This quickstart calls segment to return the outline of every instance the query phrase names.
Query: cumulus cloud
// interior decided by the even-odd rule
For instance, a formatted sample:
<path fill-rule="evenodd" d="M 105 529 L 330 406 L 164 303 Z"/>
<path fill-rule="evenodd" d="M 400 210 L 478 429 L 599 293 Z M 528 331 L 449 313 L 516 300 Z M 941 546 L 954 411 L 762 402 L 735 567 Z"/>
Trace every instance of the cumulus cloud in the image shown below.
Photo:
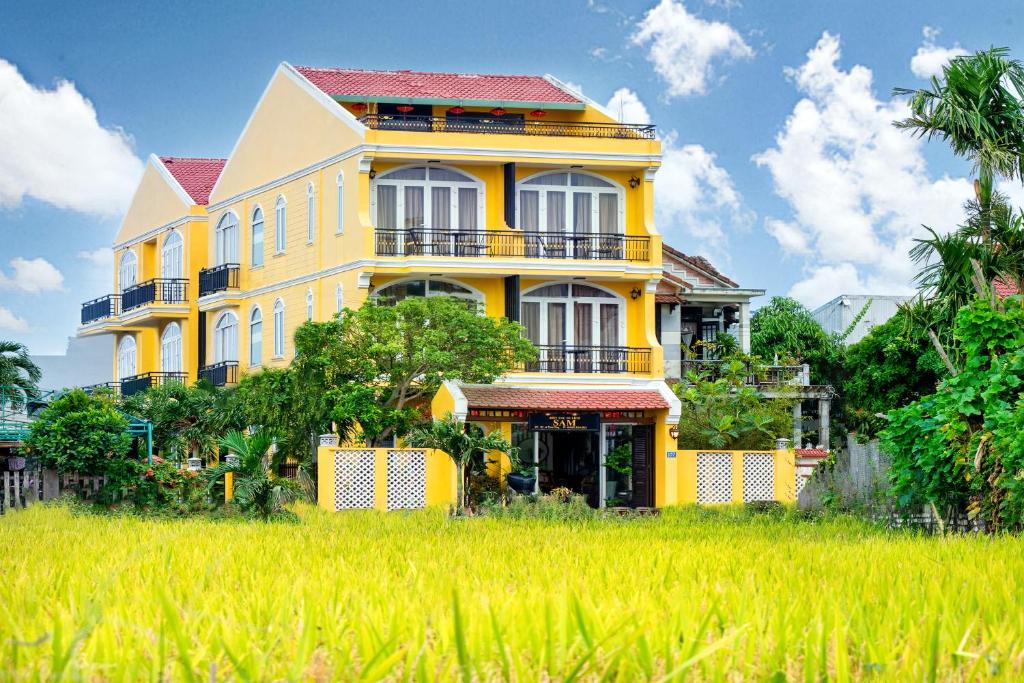
<path fill-rule="evenodd" d="M 967 50 L 963 49 L 958 43 L 949 48 L 943 47 L 936 44 L 936 40 L 941 30 L 930 26 L 925 26 L 922 31 L 923 37 L 923 43 L 918 48 L 911 60 L 911 69 L 915 76 L 925 79 L 941 75 L 943 66 L 956 57 L 969 54 Z"/>
<path fill-rule="evenodd" d="M 631 38 L 633 44 L 647 48 L 647 58 L 666 85 L 665 99 L 705 93 L 709 82 L 715 77 L 714 64 L 721 61 L 752 58 L 755 52 L 729 23 L 705 20 L 689 12 L 683 3 L 676 0 L 661 0 L 658 5 L 649 10 L 638 24 Z"/>
<path fill-rule="evenodd" d="M 23 332 L 28 330 L 28 324 L 24 319 L 16 315 L 6 307 L 0 306 L 0 330 L 19 332 Z"/>
<path fill-rule="evenodd" d="M 628 88 L 624 87 L 615 91 L 606 106 L 607 110 L 616 116 L 618 120 L 625 123 L 644 124 L 651 124 L 651 118 L 647 108 L 634 91 Z"/>
<path fill-rule="evenodd" d="M 924 234 L 922 223 L 942 232 L 953 230 L 963 217 L 963 204 L 973 193 L 971 181 L 962 177 L 931 177 L 922 153 L 923 142 L 893 127 L 892 122 L 909 114 L 902 100 L 880 100 L 874 95 L 871 70 L 858 64 L 845 71 L 838 65 L 841 57 L 839 37 L 826 32 L 808 53 L 805 64 L 785 72 L 803 96 L 777 134 L 774 146 L 754 156 L 755 163 L 771 172 L 775 192 L 789 203 L 793 217 L 782 220 L 771 216 L 765 224 L 785 253 L 804 256 L 805 279 L 790 292 L 810 304 L 827 300 L 851 287 L 875 289 L 878 294 L 908 293 L 915 270 L 907 254 L 915 238 Z"/>
<path fill-rule="evenodd" d="M 63 289 L 63 283 L 64 279 L 62 273 L 49 262 L 42 258 L 26 259 L 22 257 L 16 257 L 9 262 L 14 274 L 10 276 L 0 271 L 0 288 L 13 289 L 28 293 L 38 293 L 46 291 L 59 291 Z"/>
<path fill-rule="evenodd" d="M 94 250 L 85 250 L 79 251 L 76 255 L 78 258 L 86 261 L 93 265 L 106 271 L 110 271 L 114 263 L 114 253 L 112 248 L 108 247 L 100 247 Z"/>
<path fill-rule="evenodd" d="M 133 153 L 131 139 L 121 130 L 102 127 L 93 106 L 69 81 L 59 81 L 52 90 L 38 88 L 27 82 L 15 65 L 0 59 L 0 174 L 0 206 L 16 207 L 27 196 L 64 209 L 106 216 L 121 214 L 126 208 L 144 164 Z"/>

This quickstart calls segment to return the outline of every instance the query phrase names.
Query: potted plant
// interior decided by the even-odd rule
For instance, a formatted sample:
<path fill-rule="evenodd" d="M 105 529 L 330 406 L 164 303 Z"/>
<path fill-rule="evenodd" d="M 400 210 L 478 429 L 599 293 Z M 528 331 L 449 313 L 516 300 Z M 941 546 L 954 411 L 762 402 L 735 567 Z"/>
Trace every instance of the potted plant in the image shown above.
<path fill-rule="evenodd" d="M 512 470 L 506 477 L 506 483 L 513 490 L 521 494 L 530 494 L 534 493 L 537 479 L 535 472 L 535 464 L 532 462 L 524 462 L 517 457 L 512 460 Z"/>
<path fill-rule="evenodd" d="M 632 448 L 630 444 L 626 443 L 618 446 L 609 451 L 605 459 L 605 465 L 607 469 L 619 475 L 617 479 L 608 479 L 606 482 L 606 498 L 615 498 L 617 495 L 619 482 L 632 474 Z"/>

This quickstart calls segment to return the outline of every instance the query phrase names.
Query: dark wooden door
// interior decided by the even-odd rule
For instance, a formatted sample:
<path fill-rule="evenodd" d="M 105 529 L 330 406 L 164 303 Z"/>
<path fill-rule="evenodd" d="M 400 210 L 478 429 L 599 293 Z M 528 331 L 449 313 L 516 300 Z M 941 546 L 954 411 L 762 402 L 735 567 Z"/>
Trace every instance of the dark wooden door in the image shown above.
<path fill-rule="evenodd" d="M 653 425 L 634 425 L 633 430 L 632 455 L 632 476 L 633 490 L 632 503 L 633 507 L 654 507 L 654 484 Z"/>

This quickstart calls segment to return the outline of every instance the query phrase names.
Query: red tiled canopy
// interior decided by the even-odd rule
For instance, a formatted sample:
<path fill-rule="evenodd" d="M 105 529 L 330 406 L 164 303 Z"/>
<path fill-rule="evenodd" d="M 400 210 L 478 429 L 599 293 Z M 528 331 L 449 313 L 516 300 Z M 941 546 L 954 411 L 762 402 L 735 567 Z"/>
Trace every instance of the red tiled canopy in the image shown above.
<path fill-rule="evenodd" d="M 494 75 L 400 71 L 381 71 L 335 68 L 299 67 L 295 69 L 326 94 L 332 96 L 378 100 L 385 98 L 396 100 L 450 100 L 537 103 L 572 105 L 583 105 L 579 100 L 540 76 Z"/>
<path fill-rule="evenodd" d="M 1013 283 L 998 277 L 991 282 L 998 297 L 1002 299 L 1007 297 L 1016 295 L 1020 293 L 1019 287 Z"/>
<path fill-rule="evenodd" d="M 818 448 L 796 448 L 795 451 L 796 455 L 800 457 L 811 458 L 825 458 L 829 456 L 829 450 Z"/>
<path fill-rule="evenodd" d="M 463 386 L 462 390 L 470 408 L 489 409 L 577 410 L 628 410 L 665 409 L 669 407 L 665 399 L 657 390 L 554 390 L 491 386 Z"/>
<path fill-rule="evenodd" d="M 209 195 L 226 163 L 226 159 L 200 158 L 160 157 L 162 163 L 197 205 L 208 205 Z"/>

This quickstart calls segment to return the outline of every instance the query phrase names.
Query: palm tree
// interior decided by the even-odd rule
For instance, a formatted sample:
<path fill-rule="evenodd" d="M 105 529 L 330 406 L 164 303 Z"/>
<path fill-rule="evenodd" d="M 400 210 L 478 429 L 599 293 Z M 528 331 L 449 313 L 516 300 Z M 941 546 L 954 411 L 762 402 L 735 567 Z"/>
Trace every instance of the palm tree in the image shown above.
<path fill-rule="evenodd" d="M 470 427 L 449 412 L 443 418 L 414 428 L 403 440 L 407 445 L 417 448 L 430 448 L 440 450 L 446 453 L 457 468 L 457 497 L 456 514 L 460 515 L 464 512 L 466 467 L 475 453 L 495 451 L 514 456 L 515 449 L 497 431 L 484 435 L 481 430 Z"/>
<path fill-rule="evenodd" d="M 40 369 L 31 359 L 25 345 L 12 341 L 0 340 L 0 407 L 8 407 L 15 410 L 22 408 L 29 400 L 37 397 L 39 393 L 38 384 L 42 377 L 42 373 Z"/>
<path fill-rule="evenodd" d="M 284 503 L 297 499 L 301 494 L 301 489 L 295 481 L 277 474 L 278 469 L 284 457 L 283 451 L 274 449 L 274 436 L 268 431 L 258 431 L 249 436 L 239 431 L 232 431 L 220 440 L 222 450 L 237 457 L 237 462 L 226 457 L 216 466 L 207 471 L 208 490 L 212 490 L 214 484 L 229 472 L 234 473 L 233 490 L 233 499 L 245 512 L 265 520 L 282 511 Z"/>

